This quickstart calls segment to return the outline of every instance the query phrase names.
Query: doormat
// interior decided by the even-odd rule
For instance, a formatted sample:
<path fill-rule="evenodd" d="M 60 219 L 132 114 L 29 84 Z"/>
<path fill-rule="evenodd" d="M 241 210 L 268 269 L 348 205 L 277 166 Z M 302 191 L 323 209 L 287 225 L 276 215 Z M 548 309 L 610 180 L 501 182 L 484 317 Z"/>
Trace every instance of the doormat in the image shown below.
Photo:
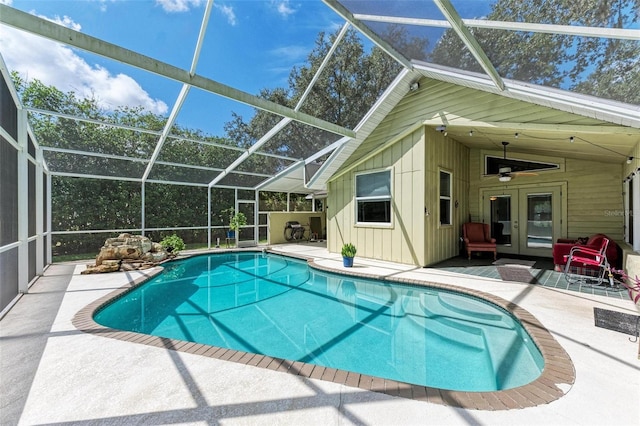
<path fill-rule="evenodd" d="M 499 266 L 496 268 L 503 281 L 511 281 L 515 282 L 535 284 L 537 280 L 530 274 L 529 268 L 520 266 Z"/>
<path fill-rule="evenodd" d="M 520 259 L 501 258 L 493 262 L 492 264 L 497 266 L 500 265 L 516 265 L 530 267 L 534 266 L 535 262 L 536 261 Z"/>
<path fill-rule="evenodd" d="M 638 337 L 640 334 L 640 316 L 614 311 L 594 307 L 594 318 L 596 327 L 604 328 Z"/>

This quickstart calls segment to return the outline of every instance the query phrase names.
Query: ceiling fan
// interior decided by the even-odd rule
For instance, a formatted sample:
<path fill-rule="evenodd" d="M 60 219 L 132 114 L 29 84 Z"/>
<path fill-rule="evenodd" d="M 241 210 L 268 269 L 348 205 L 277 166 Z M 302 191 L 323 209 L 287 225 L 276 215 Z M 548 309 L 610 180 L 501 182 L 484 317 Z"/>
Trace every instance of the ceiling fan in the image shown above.
<path fill-rule="evenodd" d="M 504 182 L 509 182 L 512 178 L 516 176 L 536 176 L 538 173 L 523 171 L 518 171 L 512 172 L 511 167 L 507 166 L 499 167 L 499 171 L 497 175 L 499 181 Z M 503 158 L 506 164 L 507 162 L 506 149 L 509 142 L 504 141 L 502 142 L 503 148 Z"/>

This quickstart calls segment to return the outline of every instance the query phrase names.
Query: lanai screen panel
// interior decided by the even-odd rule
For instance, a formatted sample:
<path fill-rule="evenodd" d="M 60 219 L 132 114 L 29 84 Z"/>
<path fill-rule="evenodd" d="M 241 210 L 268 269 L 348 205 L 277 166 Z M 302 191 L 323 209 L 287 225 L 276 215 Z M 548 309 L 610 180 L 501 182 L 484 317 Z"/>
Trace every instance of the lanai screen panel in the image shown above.
<path fill-rule="evenodd" d="M 133 159 L 146 159 L 150 157 L 161 132 L 152 129 L 147 132 L 144 128 L 137 130 L 113 126 L 106 123 L 118 120 L 106 114 L 100 118 L 101 123 L 84 121 L 80 118 L 76 119 L 65 118 L 50 114 L 43 114 L 32 112 L 28 115 L 40 146 L 50 148 L 79 151 L 90 153 L 112 155 L 126 157 Z"/>
<path fill-rule="evenodd" d="M 152 169 L 148 179 L 149 181 L 162 182 L 175 182 L 198 185 L 206 185 L 223 170 L 221 169 L 191 166 L 189 167 L 156 162 Z"/>
<path fill-rule="evenodd" d="M 640 3 L 636 0 L 625 0 L 617 2 L 594 2 L 586 7 L 583 3 L 563 0 L 551 0 L 537 3 L 500 0 L 488 2 L 465 0 L 452 0 L 452 4 L 463 25 L 489 59 L 490 64 L 502 78 L 571 91 L 632 104 L 640 104 L 638 92 L 628 88 L 640 85 L 640 42 L 635 35 L 612 35 L 605 30 L 640 30 Z M 445 17 L 434 1 L 417 1 L 385 2 L 347 0 L 339 2 L 362 23 L 409 61 L 414 60 L 450 67 L 453 72 L 457 70 L 470 71 L 486 75 L 486 71 Z M 548 25 L 566 26 L 556 28 Z"/>
<path fill-rule="evenodd" d="M 260 175 L 241 173 L 231 172 L 219 181 L 216 185 L 223 187 L 230 187 L 245 188 L 249 189 L 254 188 L 271 177 L 268 175 L 258 176 Z"/>
<path fill-rule="evenodd" d="M 258 173 L 270 175 L 275 175 L 289 167 L 295 163 L 295 160 L 258 154 L 253 154 L 248 158 L 235 169 L 235 171 L 240 172 Z"/>
<path fill-rule="evenodd" d="M 279 132 L 266 144 L 260 150 L 260 152 L 282 155 L 290 158 L 299 159 L 304 159 L 327 147 L 343 137 L 337 134 L 298 122 L 290 122 L 284 129 Z"/>
<path fill-rule="evenodd" d="M 74 153 L 50 151 L 44 150 L 44 158 L 50 170 L 53 174 L 60 173 L 88 176 L 132 179 L 140 179 L 144 172 L 146 165 L 146 160 L 134 160 L 118 158 L 111 158 L 88 155 L 85 153 Z"/>
<path fill-rule="evenodd" d="M 220 143 L 212 138 L 205 138 L 200 142 L 171 136 L 165 143 L 158 158 L 159 162 L 177 163 L 187 165 L 220 169 L 224 169 L 245 150 L 233 147 L 227 148 L 207 143 L 209 141 L 212 143 Z"/>
<path fill-rule="evenodd" d="M 565 89 L 601 98 L 635 104 L 639 104 L 640 96 L 628 90 L 630 85 L 637 86 L 640 82 L 640 41 L 628 40 L 614 40 L 595 37 L 536 33 L 488 29 L 477 29 L 473 32 L 478 42 L 502 77 L 554 88 Z M 513 48 L 504 49 L 505 45 Z"/>

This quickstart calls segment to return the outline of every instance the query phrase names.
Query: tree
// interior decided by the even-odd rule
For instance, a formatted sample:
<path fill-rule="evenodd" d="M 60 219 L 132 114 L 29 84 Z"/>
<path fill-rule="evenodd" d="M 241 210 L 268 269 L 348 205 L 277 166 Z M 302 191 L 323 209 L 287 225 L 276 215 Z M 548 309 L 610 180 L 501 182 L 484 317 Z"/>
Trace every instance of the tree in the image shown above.
<path fill-rule="evenodd" d="M 375 46 L 370 53 L 366 52 L 355 31 L 350 28 L 339 45 L 302 106 L 301 111 L 347 128 L 354 128 L 399 72 L 400 65 Z M 264 89 L 260 92 L 259 96 L 293 109 L 299 101 L 328 52 L 337 36 L 337 32 L 329 36 L 323 32 L 318 35 L 314 48 L 307 58 L 307 64 L 293 69 L 289 75 L 288 88 Z M 339 136 L 303 124 L 292 122 L 276 135 L 261 150 L 294 158 L 306 158 L 316 151 L 338 140 Z M 256 114 L 247 123 L 237 114 L 225 127 L 228 137 L 236 141 L 239 146 L 249 147 L 282 119 L 278 116 L 256 109 Z M 254 166 L 258 167 L 266 160 L 256 157 Z"/>
<path fill-rule="evenodd" d="M 501 76 L 505 78 L 572 90 L 583 93 L 638 104 L 638 91 L 634 90 L 640 78 L 638 63 L 640 55 L 640 46 L 637 41 L 620 40 L 614 39 L 487 29 L 469 28 Z M 619 28 L 627 28 L 638 22 L 639 0 L 535 0 L 524 3 L 518 0 L 499 0 L 492 4 L 491 12 L 485 17 L 489 20 Z M 436 44 L 428 59 L 434 63 L 478 72 L 482 72 L 479 64 L 452 30 L 447 30 Z"/>

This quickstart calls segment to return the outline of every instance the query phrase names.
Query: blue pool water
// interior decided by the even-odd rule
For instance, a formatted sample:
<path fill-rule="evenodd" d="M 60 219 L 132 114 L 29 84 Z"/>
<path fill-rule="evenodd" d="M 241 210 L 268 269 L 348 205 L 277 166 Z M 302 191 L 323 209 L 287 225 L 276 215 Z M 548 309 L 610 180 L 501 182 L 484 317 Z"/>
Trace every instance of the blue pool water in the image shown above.
<path fill-rule="evenodd" d="M 164 272 L 101 310 L 94 316 L 97 323 L 112 328 L 195 342 L 325 366 L 399 381 L 451 390 L 484 391 L 508 389 L 529 383 L 540 375 L 543 367 L 542 356 L 527 334 L 513 317 L 493 304 L 454 292 L 361 279 L 314 270 L 301 261 L 281 256 L 258 253 L 227 253 L 195 257 L 166 264 Z"/>

